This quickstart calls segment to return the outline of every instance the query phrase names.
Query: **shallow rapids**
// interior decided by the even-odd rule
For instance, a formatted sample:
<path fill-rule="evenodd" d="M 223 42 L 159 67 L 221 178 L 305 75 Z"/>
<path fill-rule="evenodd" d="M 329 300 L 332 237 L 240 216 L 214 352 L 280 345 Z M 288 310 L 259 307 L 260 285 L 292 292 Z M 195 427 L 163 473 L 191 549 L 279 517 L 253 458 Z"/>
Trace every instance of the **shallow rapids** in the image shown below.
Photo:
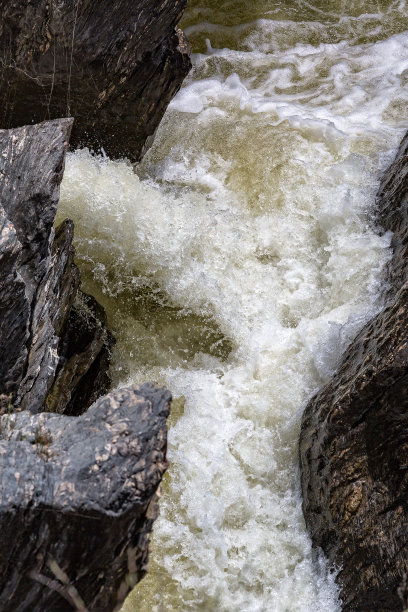
<path fill-rule="evenodd" d="M 306 0 L 228 0 L 191 0 L 183 25 L 195 51 L 193 71 L 166 113 L 153 147 L 138 167 L 81 151 L 68 154 L 58 217 L 75 220 L 77 257 L 87 289 L 104 305 L 117 340 L 112 371 L 115 384 L 152 380 L 168 385 L 176 399 L 170 421 L 169 450 L 170 468 L 164 481 L 160 520 L 155 523 L 151 570 L 125 603 L 124 611 L 201 610 L 235 612 L 332 612 L 339 609 L 332 568 L 313 554 L 302 516 L 297 458 L 297 442 L 302 407 L 309 396 L 330 378 L 349 340 L 381 304 L 382 269 L 390 257 L 390 235 L 381 235 L 372 223 L 371 212 L 378 181 L 408 125 L 408 8 L 404 1 Z"/>

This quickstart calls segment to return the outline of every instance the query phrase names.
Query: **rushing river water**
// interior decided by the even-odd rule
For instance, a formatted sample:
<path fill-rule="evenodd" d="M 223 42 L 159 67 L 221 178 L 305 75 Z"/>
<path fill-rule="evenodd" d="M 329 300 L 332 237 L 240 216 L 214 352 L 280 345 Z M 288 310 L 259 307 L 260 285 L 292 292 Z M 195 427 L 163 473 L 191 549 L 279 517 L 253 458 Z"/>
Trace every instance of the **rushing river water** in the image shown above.
<path fill-rule="evenodd" d="M 404 1 L 366 0 L 191 0 L 183 25 L 195 50 L 193 70 L 165 115 L 153 148 L 135 170 L 125 161 L 111 161 L 82 150 L 68 155 L 59 215 L 75 219 L 78 259 L 86 288 L 104 304 L 118 341 L 112 370 L 115 384 L 152 379 L 169 386 L 176 399 L 170 421 L 169 450 L 170 467 L 164 482 L 160 518 L 155 525 L 151 571 L 126 602 L 125 612 L 188 610 L 261 612 L 332 611 L 339 609 L 333 578 L 323 559 L 314 558 L 302 518 L 297 459 L 297 441 L 302 407 L 310 394 L 329 379 L 352 335 L 378 307 L 383 266 L 390 256 L 389 235 L 378 236 L 369 220 L 381 170 L 387 165 L 408 123 L 408 10 Z"/>

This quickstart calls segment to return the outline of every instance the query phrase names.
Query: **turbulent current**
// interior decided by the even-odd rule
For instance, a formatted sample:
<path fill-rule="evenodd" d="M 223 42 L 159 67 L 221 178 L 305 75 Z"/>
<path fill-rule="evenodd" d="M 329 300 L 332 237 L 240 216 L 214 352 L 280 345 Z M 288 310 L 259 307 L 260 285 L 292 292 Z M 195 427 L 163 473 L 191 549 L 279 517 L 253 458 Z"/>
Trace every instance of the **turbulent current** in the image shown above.
<path fill-rule="evenodd" d="M 163 485 L 160 518 L 155 525 L 150 572 L 125 603 L 125 612 L 187 610 L 260 612 L 335 611 L 339 606 L 332 568 L 312 552 L 302 515 L 296 446 L 302 409 L 309 396 L 330 378 L 349 340 L 380 305 L 383 267 L 390 257 L 390 235 L 378 232 L 370 217 L 379 178 L 408 124 L 408 8 L 405 1 L 365 0 L 191 0 L 182 24 L 193 46 L 193 70 L 167 111 L 150 152 L 135 169 L 125 160 L 113 161 L 82 149 L 68 155 L 58 215 L 75 219 L 77 259 L 84 278 L 84 288 L 102 301 L 117 339 L 112 370 L 115 384 L 151 380 L 168 385 L 175 398 L 170 424 L 168 456 L 171 464 Z"/>

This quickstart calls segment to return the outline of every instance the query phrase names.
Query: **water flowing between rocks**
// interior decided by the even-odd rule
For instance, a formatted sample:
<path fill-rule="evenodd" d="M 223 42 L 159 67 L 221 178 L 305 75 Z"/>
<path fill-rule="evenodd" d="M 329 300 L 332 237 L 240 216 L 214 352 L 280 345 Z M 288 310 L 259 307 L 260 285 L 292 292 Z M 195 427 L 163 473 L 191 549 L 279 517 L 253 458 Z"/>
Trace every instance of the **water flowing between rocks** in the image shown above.
<path fill-rule="evenodd" d="M 250 4 L 242 0 L 191 0 L 182 24 L 193 46 L 193 71 L 168 109 L 151 150 L 135 169 L 125 160 L 115 161 L 81 150 L 68 155 L 58 217 L 75 219 L 77 260 L 83 274 L 85 290 L 94 294 L 107 310 L 110 325 L 117 338 L 112 371 L 115 385 L 147 380 L 167 384 L 175 397 L 169 435 L 169 470 L 164 481 L 160 520 L 155 524 L 151 570 L 125 603 L 124 611 L 177 610 L 305 612 L 333 612 L 339 608 L 333 576 L 323 560 L 313 555 L 302 517 L 297 456 L 298 429 L 302 407 L 310 394 L 330 378 L 348 341 L 380 305 L 383 267 L 390 257 L 390 235 L 379 235 L 369 219 L 379 178 L 408 124 L 408 8 L 405 1 L 365 0 L 256 0 Z"/>

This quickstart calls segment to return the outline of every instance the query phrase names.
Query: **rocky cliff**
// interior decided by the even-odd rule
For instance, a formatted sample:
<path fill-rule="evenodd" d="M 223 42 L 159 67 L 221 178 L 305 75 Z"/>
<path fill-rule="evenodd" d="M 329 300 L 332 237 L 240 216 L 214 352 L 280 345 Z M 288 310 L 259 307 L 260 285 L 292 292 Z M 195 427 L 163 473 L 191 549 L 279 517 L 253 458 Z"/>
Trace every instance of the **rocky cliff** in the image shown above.
<path fill-rule="evenodd" d="M 384 309 L 364 327 L 351 344 L 336 375 L 309 403 L 304 413 L 300 438 L 300 456 L 304 514 L 314 545 L 322 548 L 332 564 L 340 570 L 337 576 L 343 609 L 348 612 L 393 612 L 408 609 L 408 319 L 408 134 L 403 141 L 394 162 L 384 175 L 377 197 L 377 218 L 383 229 L 393 231 L 393 256 L 388 273 L 390 288 Z"/>
<path fill-rule="evenodd" d="M 87 0 L 0 0 L 0 127 L 10 128 L 54 118 L 75 116 L 71 142 L 73 146 L 83 145 L 95 149 L 104 148 L 108 155 L 115 157 L 126 156 L 136 162 L 149 144 L 169 102 L 180 87 L 191 66 L 189 45 L 182 32 L 176 27 L 188 0 L 99 0 L 95 2 Z"/>

